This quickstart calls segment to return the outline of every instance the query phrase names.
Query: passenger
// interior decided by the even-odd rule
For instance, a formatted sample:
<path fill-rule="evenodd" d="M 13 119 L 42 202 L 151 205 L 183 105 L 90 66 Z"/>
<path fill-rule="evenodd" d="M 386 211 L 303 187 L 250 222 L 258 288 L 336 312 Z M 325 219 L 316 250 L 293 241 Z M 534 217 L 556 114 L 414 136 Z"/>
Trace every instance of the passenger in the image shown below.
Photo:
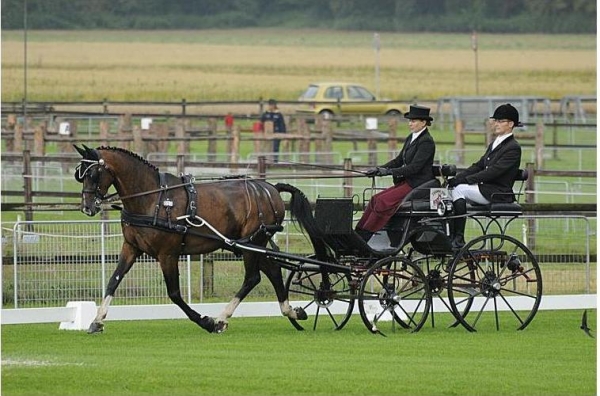
<path fill-rule="evenodd" d="M 427 128 L 434 119 L 430 116 L 430 109 L 422 106 L 412 105 L 409 112 L 403 115 L 408 119 L 408 126 L 411 133 L 407 137 L 402 149 L 396 158 L 381 166 L 367 170 L 366 175 L 370 177 L 392 175 L 393 177 L 394 185 L 376 194 L 372 197 L 356 227 L 356 231 L 365 241 L 369 240 L 374 233 L 382 229 L 395 212 L 402 201 L 412 189 L 434 178 L 432 169 L 435 153 L 435 143 Z"/>
<path fill-rule="evenodd" d="M 493 133 L 496 137 L 493 143 L 488 146 L 483 156 L 467 169 L 448 181 L 448 185 L 451 189 L 454 211 L 454 215 L 463 215 L 467 213 L 467 203 L 473 203 L 486 205 L 492 202 L 513 202 L 515 198 L 513 191 L 514 181 L 518 174 L 521 160 L 521 147 L 513 135 L 513 128 L 523 126 L 519 121 L 519 113 L 511 104 L 503 104 L 497 108 L 491 118 L 493 123 Z M 455 218 L 451 223 L 451 235 L 453 248 L 458 249 L 465 245 L 464 234 L 467 217 Z"/>

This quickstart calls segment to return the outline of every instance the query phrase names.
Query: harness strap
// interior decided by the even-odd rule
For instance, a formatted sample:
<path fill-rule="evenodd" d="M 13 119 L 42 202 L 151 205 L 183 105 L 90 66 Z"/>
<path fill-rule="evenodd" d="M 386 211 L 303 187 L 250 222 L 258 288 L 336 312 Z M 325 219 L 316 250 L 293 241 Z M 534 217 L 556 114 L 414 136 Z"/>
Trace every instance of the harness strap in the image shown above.
<path fill-rule="evenodd" d="M 193 183 L 194 179 L 192 175 L 187 174 L 185 175 L 181 175 L 181 179 L 186 190 L 188 197 L 187 215 L 192 218 L 196 218 L 197 206 L 196 208 L 197 196 L 197 191 Z"/>

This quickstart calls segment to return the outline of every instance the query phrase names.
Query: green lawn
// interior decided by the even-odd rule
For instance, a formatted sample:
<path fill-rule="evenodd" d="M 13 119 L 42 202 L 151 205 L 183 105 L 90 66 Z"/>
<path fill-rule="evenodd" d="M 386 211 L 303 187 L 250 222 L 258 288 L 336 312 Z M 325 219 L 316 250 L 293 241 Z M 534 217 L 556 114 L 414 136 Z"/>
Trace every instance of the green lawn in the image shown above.
<path fill-rule="evenodd" d="M 220 335 L 208 334 L 187 320 L 108 322 L 104 334 L 91 336 L 83 332 L 58 331 L 58 324 L 10 325 L 2 327 L 2 387 L 3 395 L 234 395 L 505 395 L 596 395 L 596 340 L 588 337 L 579 329 L 582 311 L 540 311 L 531 325 L 522 332 L 506 331 L 486 333 L 469 333 L 461 328 L 449 329 L 427 325 L 417 334 L 388 334 L 387 338 L 371 335 L 357 316 L 342 331 L 296 332 L 285 318 L 232 318 L 228 332 Z M 590 326 L 595 330 L 596 310 L 588 311 Z"/>

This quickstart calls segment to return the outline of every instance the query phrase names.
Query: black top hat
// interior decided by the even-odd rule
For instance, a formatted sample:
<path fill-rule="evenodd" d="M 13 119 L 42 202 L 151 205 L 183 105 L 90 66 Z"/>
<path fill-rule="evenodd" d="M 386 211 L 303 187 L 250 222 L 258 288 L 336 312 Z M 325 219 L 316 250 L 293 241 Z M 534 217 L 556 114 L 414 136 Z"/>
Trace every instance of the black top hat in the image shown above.
<path fill-rule="evenodd" d="M 430 109 L 426 107 L 416 105 L 412 105 L 410 106 L 410 110 L 409 112 L 404 114 L 404 117 L 408 119 L 417 119 L 429 121 L 433 121 L 433 118 L 429 116 L 430 112 Z"/>
<path fill-rule="evenodd" d="M 519 122 L 519 114 L 516 108 L 511 105 L 512 104 L 507 104 L 509 103 L 498 106 L 490 118 L 497 120 L 501 120 L 506 119 L 514 122 L 514 127 L 521 127 L 524 125 Z"/>

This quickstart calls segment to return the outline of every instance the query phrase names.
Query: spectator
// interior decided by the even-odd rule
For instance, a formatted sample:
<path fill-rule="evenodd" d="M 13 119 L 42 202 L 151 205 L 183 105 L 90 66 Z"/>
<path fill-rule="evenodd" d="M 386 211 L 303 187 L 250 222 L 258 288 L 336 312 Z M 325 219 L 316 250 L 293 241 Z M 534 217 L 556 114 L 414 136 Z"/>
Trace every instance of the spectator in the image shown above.
<path fill-rule="evenodd" d="M 278 110 L 276 99 L 269 99 L 268 104 L 268 109 L 262 114 L 261 119 L 262 124 L 264 125 L 266 121 L 271 121 L 273 124 L 273 133 L 286 133 L 286 128 L 284 119 L 283 114 Z M 274 162 L 278 162 L 278 156 L 280 145 L 280 139 L 273 139 L 273 152 L 276 153 L 274 158 Z"/>

